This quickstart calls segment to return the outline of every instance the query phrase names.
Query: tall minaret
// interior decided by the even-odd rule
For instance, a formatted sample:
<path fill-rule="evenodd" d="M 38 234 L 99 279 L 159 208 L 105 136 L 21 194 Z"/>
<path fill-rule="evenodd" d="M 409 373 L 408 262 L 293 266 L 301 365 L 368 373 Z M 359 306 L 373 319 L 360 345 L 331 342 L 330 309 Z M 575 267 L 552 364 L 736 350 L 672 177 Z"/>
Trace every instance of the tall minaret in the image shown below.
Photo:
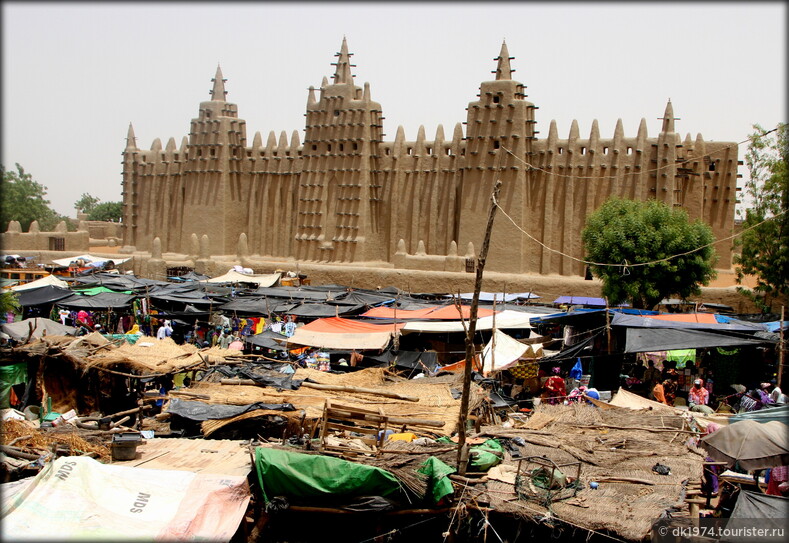
<path fill-rule="evenodd" d="M 324 261 L 363 261 L 380 260 L 386 249 L 386 241 L 383 230 L 381 191 L 375 180 L 375 161 L 376 149 L 383 136 L 380 104 L 371 100 L 369 83 L 360 88 L 354 84 L 347 41 L 343 38 L 331 84 L 325 78 L 317 98 L 313 88 L 308 95 L 300 193 L 295 241 L 295 258 Z"/>
<path fill-rule="evenodd" d="M 677 178 L 677 147 L 681 144 L 680 135 L 675 132 L 675 118 L 672 104 L 669 98 L 662 119 L 662 126 L 660 134 L 658 135 L 656 163 L 655 171 L 651 174 L 653 183 L 655 199 L 671 206 L 681 205 L 681 180 Z"/>
<path fill-rule="evenodd" d="M 468 104 L 465 168 L 462 175 L 458 247 L 465 247 L 472 242 L 476 248 L 482 246 L 492 191 L 497 179 L 503 182 L 499 203 L 518 225 L 525 226 L 530 216 L 529 212 L 530 203 L 526 185 L 527 173 L 534 133 L 534 105 L 525 100 L 524 85 L 512 79 L 511 57 L 504 41 L 496 61 L 495 80 L 482 82 L 478 101 Z M 530 270 L 529 255 L 536 253 L 516 227 L 499 213 L 492 231 L 489 262 L 498 270 L 517 273 Z"/>
<path fill-rule="evenodd" d="M 238 189 L 242 161 L 246 144 L 246 122 L 239 119 L 237 106 L 226 101 L 225 79 L 218 65 L 210 94 L 212 100 L 201 102 L 197 118 L 192 119 L 187 148 L 186 178 L 182 188 L 183 205 L 182 214 L 177 221 L 180 225 L 180 246 L 187 246 L 193 233 L 200 237 L 208 234 L 210 254 L 235 254 L 239 236 L 246 228 L 248 215 L 247 208 Z"/>
<path fill-rule="evenodd" d="M 123 152 L 122 191 L 123 213 L 122 229 L 124 244 L 120 252 L 131 253 L 136 249 L 136 241 L 138 206 L 137 195 L 138 188 L 135 167 L 135 162 L 138 150 L 132 124 L 130 121 L 126 139 L 126 145 Z"/>

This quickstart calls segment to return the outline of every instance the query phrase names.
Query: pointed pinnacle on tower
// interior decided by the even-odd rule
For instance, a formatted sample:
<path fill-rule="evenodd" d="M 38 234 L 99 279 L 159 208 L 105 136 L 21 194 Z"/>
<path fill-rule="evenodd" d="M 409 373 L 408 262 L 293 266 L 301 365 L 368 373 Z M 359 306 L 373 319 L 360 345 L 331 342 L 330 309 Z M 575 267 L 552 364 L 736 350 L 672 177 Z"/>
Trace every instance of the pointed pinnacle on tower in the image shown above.
<path fill-rule="evenodd" d="M 352 83 L 352 79 L 350 59 L 351 54 L 348 51 L 347 42 L 345 36 L 343 39 L 340 52 L 335 54 L 335 56 L 339 57 L 337 62 L 335 63 L 336 69 L 334 76 L 334 84 Z"/>
<path fill-rule="evenodd" d="M 515 70 L 511 69 L 510 61 L 514 58 L 509 56 L 508 50 L 506 45 L 506 41 L 503 41 L 500 53 L 498 57 L 494 59 L 498 61 L 497 70 L 491 73 L 496 73 L 496 80 L 512 80 L 512 74 Z"/>
<path fill-rule="evenodd" d="M 680 119 L 674 117 L 673 106 L 669 97 L 663 118 L 658 118 L 663 121 L 662 128 L 661 132 L 674 132 L 675 128 L 674 121 Z"/>
<path fill-rule="evenodd" d="M 133 128 L 132 123 L 130 122 L 127 134 L 127 138 L 126 149 L 137 149 L 136 143 L 136 139 Z"/>
<path fill-rule="evenodd" d="M 211 81 L 213 82 L 213 88 L 210 92 L 213 101 L 225 101 L 225 97 L 227 93 L 224 86 L 224 82 L 228 80 L 223 78 L 221 68 L 218 64 L 217 69 L 215 76 Z"/>

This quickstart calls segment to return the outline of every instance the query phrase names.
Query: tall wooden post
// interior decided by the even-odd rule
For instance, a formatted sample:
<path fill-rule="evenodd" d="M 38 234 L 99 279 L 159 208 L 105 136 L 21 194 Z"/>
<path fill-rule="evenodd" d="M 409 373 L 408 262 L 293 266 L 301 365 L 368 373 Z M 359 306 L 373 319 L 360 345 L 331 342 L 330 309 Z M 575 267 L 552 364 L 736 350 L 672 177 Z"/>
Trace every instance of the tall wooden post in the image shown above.
<path fill-rule="evenodd" d="M 779 353 L 779 359 L 777 377 L 777 387 L 781 388 L 783 370 L 784 366 L 785 354 L 784 332 L 785 306 L 782 306 L 781 311 L 781 319 L 779 325 L 780 332 Z"/>
<path fill-rule="evenodd" d="M 459 418 L 457 468 L 459 474 L 464 475 L 466 471 L 467 456 L 466 451 L 466 429 L 468 413 L 472 367 L 475 351 L 474 346 L 479 296 L 481 288 L 484 268 L 490 242 L 490 238 L 501 186 L 501 181 L 496 181 L 491 198 L 491 204 L 484 238 L 477 264 L 475 285 L 470 312 L 469 324 L 466 331 L 465 346 L 466 353 L 462 397 Z"/>

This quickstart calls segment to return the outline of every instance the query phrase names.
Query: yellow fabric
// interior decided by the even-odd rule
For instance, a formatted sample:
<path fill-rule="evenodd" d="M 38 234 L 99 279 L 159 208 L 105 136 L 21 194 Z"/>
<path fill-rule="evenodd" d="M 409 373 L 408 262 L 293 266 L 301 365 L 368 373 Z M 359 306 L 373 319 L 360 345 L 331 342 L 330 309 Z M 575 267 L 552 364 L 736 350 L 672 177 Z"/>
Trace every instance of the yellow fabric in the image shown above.
<path fill-rule="evenodd" d="M 416 434 L 409 432 L 399 433 L 392 434 L 388 436 L 388 440 L 393 441 L 403 441 L 410 442 L 417 438 Z"/>
<path fill-rule="evenodd" d="M 261 318 L 260 318 L 257 323 L 256 327 L 255 328 L 255 334 L 259 334 L 263 332 L 265 327 L 265 319 Z"/>
<path fill-rule="evenodd" d="M 130 334 L 140 334 L 139 325 L 135 323 L 131 329 L 127 332 L 125 333 Z"/>

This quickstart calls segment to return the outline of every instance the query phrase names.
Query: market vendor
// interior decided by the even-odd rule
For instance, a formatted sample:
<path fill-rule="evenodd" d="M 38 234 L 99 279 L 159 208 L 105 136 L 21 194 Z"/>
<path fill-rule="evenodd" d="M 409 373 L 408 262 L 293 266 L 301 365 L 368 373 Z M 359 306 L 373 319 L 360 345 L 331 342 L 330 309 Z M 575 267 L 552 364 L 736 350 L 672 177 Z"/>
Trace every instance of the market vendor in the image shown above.
<path fill-rule="evenodd" d="M 708 405 L 709 399 L 709 392 L 704 386 L 703 379 L 697 377 L 688 394 L 688 406 L 691 411 L 700 412 L 704 414 L 709 415 L 715 411 Z"/>
<path fill-rule="evenodd" d="M 667 402 L 665 394 L 665 388 L 672 385 L 671 381 L 667 379 L 661 383 L 660 381 L 655 385 L 652 392 L 655 399 L 655 401 L 668 405 L 672 405 Z"/>
<path fill-rule="evenodd" d="M 541 398 L 551 404 L 562 404 L 567 394 L 565 380 L 560 375 L 561 370 L 559 366 L 552 369 L 552 375 L 546 379 L 544 386 L 544 390 Z"/>

